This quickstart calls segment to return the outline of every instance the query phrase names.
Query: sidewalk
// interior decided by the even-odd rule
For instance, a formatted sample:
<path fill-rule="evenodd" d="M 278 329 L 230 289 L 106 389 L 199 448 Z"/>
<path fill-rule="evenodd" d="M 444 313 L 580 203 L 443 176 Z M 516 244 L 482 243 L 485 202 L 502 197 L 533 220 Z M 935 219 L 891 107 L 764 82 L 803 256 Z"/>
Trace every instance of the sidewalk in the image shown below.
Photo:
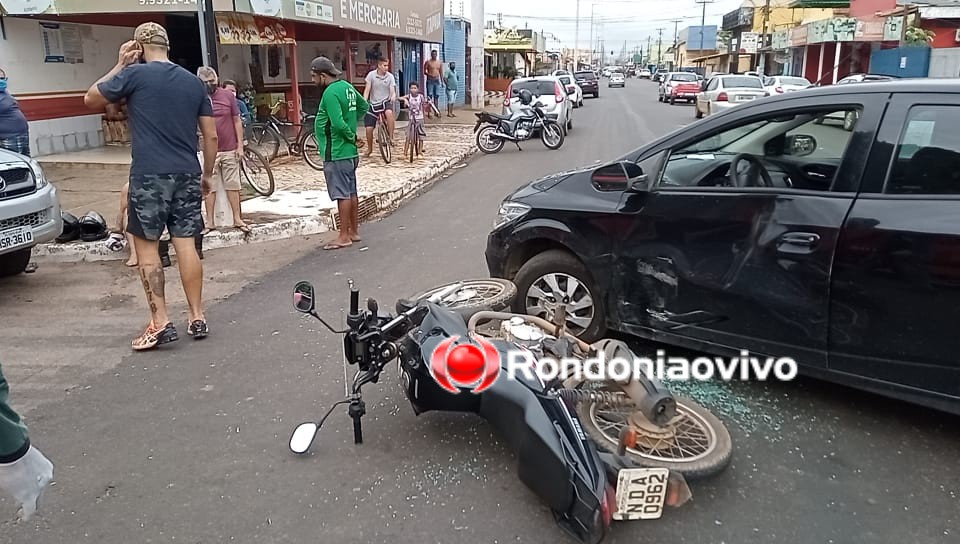
<path fill-rule="evenodd" d="M 360 197 L 360 217 L 362 222 L 389 213 L 430 186 L 446 170 L 452 167 L 462 167 L 475 150 L 472 128 L 475 117 L 469 110 L 459 110 L 456 117 L 427 121 L 426 155 L 413 162 L 402 156 L 404 133 L 399 125 L 394 141 L 392 162 L 386 165 L 377 152 L 369 158 L 362 156 L 357 173 Z M 241 205 L 244 218 L 253 231 L 245 236 L 236 229 L 213 231 L 204 238 L 204 250 L 234 246 L 239 244 L 263 242 L 326 232 L 337 229 L 338 219 L 335 204 L 328 199 L 323 173 L 294 158 L 282 157 L 272 164 L 276 188 L 271 197 L 247 197 Z M 98 211 L 114 228 L 119 208 L 119 191 L 127 179 L 129 168 L 129 147 L 106 148 L 39 158 L 48 178 L 58 189 L 62 208 L 78 217 L 90 211 Z M 68 262 L 117 260 L 126 258 L 127 251 L 112 252 L 102 242 L 65 244 L 42 244 L 34 250 L 34 256 Z"/>

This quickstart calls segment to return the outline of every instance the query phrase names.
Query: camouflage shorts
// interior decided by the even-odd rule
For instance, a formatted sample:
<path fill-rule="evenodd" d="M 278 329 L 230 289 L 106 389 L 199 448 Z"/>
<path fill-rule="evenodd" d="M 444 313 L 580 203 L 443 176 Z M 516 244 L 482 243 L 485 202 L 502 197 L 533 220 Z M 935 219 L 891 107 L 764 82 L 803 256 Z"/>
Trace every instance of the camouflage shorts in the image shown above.
<path fill-rule="evenodd" d="M 159 240 L 166 227 L 172 237 L 189 238 L 199 235 L 204 227 L 201 211 L 203 199 L 199 174 L 130 175 L 127 232 L 137 237 L 154 241 Z"/>

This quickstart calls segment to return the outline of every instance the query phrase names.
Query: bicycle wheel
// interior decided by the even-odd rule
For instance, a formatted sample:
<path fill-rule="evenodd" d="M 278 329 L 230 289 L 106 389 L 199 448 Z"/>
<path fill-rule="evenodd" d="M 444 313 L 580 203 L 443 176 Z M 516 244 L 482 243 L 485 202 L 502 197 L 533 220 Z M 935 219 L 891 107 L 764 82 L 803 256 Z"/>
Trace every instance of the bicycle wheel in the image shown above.
<path fill-rule="evenodd" d="M 377 140 L 382 158 L 386 163 L 390 163 L 392 158 L 392 151 L 389 136 L 388 138 L 386 126 L 383 121 L 379 121 L 377 127 Z"/>
<path fill-rule="evenodd" d="M 274 160 L 278 155 L 281 137 L 269 125 L 262 123 L 257 123 L 250 126 L 251 136 L 248 145 L 268 160 Z"/>
<path fill-rule="evenodd" d="M 254 149 L 245 148 L 243 160 L 241 163 L 241 176 L 244 181 L 252 187 L 254 191 L 263 196 L 271 196 L 275 189 L 275 182 L 272 170 L 268 162 L 265 157 Z"/>
<path fill-rule="evenodd" d="M 300 143 L 301 155 L 307 164 L 316 170 L 321 171 L 323 170 L 323 162 L 320 156 L 319 146 L 314 133 L 309 133 L 302 140 L 301 145 Z"/>

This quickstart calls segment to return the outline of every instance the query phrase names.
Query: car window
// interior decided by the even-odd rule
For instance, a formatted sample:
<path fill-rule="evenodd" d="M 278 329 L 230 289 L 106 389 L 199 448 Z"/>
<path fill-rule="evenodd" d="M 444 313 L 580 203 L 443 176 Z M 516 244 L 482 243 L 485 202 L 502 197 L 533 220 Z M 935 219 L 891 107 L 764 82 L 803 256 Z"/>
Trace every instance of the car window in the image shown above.
<path fill-rule="evenodd" d="M 571 85 L 572 81 L 569 76 L 560 76 L 559 78 L 562 84 L 566 86 L 567 85 Z"/>
<path fill-rule="evenodd" d="M 577 80 L 592 80 L 596 79 L 595 73 L 591 72 L 579 72 L 574 75 L 575 76 Z"/>
<path fill-rule="evenodd" d="M 894 163 L 884 191 L 890 194 L 934 194 L 941 195 L 960 194 L 960 131 L 956 127 L 960 126 L 960 106 L 916 106 L 911 108 L 898 143 Z"/>
<path fill-rule="evenodd" d="M 671 75 L 671 81 L 683 81 L 690 82 L 697 81 L 696 75 L 691 73 L 676 73 Z"/>
<path fill-rule="evenodd" d="M 829 191 L 843 158 L 853 133 L 843 128 L 845 116 L 857 109 L 830 109 L 818 108 L 795 114 L 770 113 L 766 118 L 728 127 L 673 150 L 668 159 L 658 186 L 663 187 L 711 187 L 741 190 L 752 188 L 770 188 L 763 183 L 756 165 L 760 164 L 770 177 L 773 188 Z M 735 185 L 730 170 L 734 157 L 739 155 L 748 156 L 739 165 L 739 186 Z"/>
<path fill-rule="evenodd" d="M 712 91 L 717 89 L 719 84 L 719 80 L 717 79 L 712 79 L 709 83 L 706 89 L 708 91 Z"/>
<path fill-rule="evenodd" d="M 723 84 L 724 88 L 753 88 L 762 89 L 762 83 L 759 78 L 750 76 L 732 76 L 723 78 Z"/>
<path fill-rule="evenodd" d="M 555 95 L 556 86 L 553 80 L 528 80 L 526 81 L 514 81 L 511 86 L 511 94 L 513 98 L 519 96 L 520 91 L 525 89 L 530 91 L 534 96 Z"/>
<path fill-rule="evenodd" d="M 766 86 L 771 86 L 775 84 L 775 79 L 771 77 L 768 77 L 763 80 L 763 85 Z"/>

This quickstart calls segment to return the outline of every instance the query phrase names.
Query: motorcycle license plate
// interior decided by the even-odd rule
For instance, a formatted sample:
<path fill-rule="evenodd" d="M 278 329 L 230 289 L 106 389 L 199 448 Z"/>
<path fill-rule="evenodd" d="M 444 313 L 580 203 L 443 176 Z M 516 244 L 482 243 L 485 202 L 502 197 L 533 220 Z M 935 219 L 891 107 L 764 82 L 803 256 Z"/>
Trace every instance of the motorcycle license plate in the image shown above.
<path fill-rule="evenodd" d="M 660 519 L 666 499 L 669 470 L 665 468 L 634 468 L 619 470 L 616 492 L 616 511 L 612 514 L 613 519 L 625 521 L 634 520 Z"/>
<path fill-rule="evenodd" d="M 32 244 L 33 240 L 33 233 L 31 227 L 17 227 L 0 232 L 0 250 L 11 249 Z"/>

